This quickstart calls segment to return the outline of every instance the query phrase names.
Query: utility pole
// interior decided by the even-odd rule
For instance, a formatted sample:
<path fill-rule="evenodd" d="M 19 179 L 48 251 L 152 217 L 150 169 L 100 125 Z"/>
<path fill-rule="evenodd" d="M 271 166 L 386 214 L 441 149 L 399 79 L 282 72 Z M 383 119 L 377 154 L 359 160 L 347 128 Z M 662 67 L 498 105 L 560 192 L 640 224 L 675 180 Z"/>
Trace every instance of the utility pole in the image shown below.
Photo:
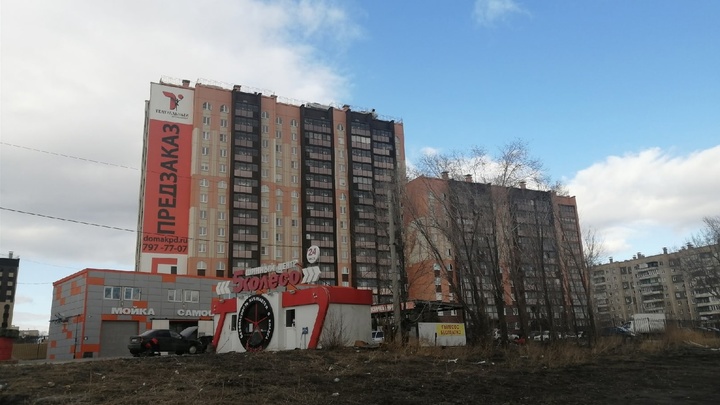
<path fill-rule="evenodd" d="M 388 192 L 389 212 L 389 226 L 391 270 L 393 294 L 393 311 L 394 323 L 393 342 L 400 342 L 401 338 L 401 319 L 400 296 L 400 281 L 399 272 L 397 266 L 396 241 L 394 206 L 394 188 Z"/>

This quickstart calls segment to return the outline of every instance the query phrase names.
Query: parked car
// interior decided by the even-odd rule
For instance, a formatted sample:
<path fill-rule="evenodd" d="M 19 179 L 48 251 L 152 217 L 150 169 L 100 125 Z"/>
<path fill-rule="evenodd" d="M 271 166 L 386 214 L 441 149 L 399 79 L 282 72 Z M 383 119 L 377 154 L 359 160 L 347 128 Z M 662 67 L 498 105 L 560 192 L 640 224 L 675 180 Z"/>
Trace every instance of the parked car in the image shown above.
<path fill-rule="evenodd" d="M 151 355 L 162 352 L 171 352 L 179 355 L 187 353 L 190 354 L 204 353 L 206 345 L 202 342 L 191 337 L 197 330 L 197 326 L 193 326 L 185 329 L 179 333 L 168 329 L 150 329 L 137 336 L 130 337 L 128 348 L 132 356 Z"/>
<path fill-rule="evenodd" d="M 601 336 L 615 336 L 632 337 L 636 335 L 628 329 L 624 327 L 608 327 L 601 330 L 600 333 Z"/>
<path fill-rule="evenodd" d="M 384 341 L 384 332 L 382 331 L 373 331 L 371 337 L 373 342 L 376 343 L 383 343 Z"/>

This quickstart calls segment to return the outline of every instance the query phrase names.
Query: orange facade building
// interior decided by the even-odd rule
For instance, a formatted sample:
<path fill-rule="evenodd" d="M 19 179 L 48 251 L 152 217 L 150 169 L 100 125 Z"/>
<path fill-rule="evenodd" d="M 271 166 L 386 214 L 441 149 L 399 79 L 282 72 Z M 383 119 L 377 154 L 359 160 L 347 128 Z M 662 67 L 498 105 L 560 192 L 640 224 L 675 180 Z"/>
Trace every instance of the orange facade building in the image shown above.
<path fill-rule="evenodd" d="M 147 103 L 136 264 L 136 271 L 231 278 L 234 271 L 291 260 L 302 261 L 308 248 L 319 245 L 320 284 L 355 287 L 372 291 L 374 303 L 391 302 L 389 284 L 390 256 L 388 229 L 389 216 L 387 192 L 397 172 L 404 171 L 404 137 L 402 121 L 379 118 L 374 111 L 357 111 L 348 106 L 336 107 L 311 103 L 301 103 L 237 86 L 205 81 L 197 82 L 165 80 L 151 85 L 151 97 Z"/>

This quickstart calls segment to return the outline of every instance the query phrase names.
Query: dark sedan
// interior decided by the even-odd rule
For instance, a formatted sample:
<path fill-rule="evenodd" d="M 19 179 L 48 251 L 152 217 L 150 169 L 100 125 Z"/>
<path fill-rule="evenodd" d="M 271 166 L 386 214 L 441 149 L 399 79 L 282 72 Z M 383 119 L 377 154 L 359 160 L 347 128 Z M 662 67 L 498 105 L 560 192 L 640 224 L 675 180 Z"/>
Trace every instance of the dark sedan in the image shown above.
<path fill-rule="evenodd" d="M 205 346 L 201 341 L 191 338 L 192 334 L 197 330 L 197 327 L 190 327 L 179 333 L 168 329 L 150 329 L 137 336 L 132 336 L 129 341 L 128 348 L 133 356 L 148 355 L 153 355 L 162 352 L 168 352 L 180 355 L 185 353 L 192 354 L 201 353 L 205 350 Z"/>

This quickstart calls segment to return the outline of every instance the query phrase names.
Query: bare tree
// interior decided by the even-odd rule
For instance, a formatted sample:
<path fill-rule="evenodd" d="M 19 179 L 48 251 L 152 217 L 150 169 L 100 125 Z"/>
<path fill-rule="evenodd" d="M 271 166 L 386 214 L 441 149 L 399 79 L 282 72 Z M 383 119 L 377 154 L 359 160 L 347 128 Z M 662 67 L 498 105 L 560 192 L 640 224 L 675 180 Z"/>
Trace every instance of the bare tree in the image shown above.
<path fill-rule="evenodd" d="M 687 242 L 687 249 L 681 250 L 680 263 L 686 277 L 693 287 L 696 298 L 698 304 L 707 304 L 720 301 L 720 215 L 703 217 L 704 228 Z"/>
<path fill-rule="evenodd" d="M 466 152 L 425 155 L 417 166 L 415 182 L 424 182 L 427 195 L 408 200 L 405 204 L 406 220 L 427 256 L 442 266 L 443 274 L 465 314 L 469 333 L 489 335 L 490 325 L 495 322 L 503 335 L 507 335 L 506 307 L 511 300 L 515 302 L 521 333 L 527 335 L 529 331 L 528 309 L 543 314 L 551 323 L 558 305 L 566 305 L 558 280 L 560 276 L 557 264 L 547 263 L 546 245 L 557 251 L 552 225 L 552 210 L 549 201 L 531 216 L 533 221 L 523 224 L 519 222 L 517 205 L 508 195 L 513 186 L 524 189 L 528 183 L 544 190 L 562 190 L 559 183 L 551 185 L 540 161 L 530 156 L 526 143 L 515 141 L 504 146 L 496 156 L 488 156 L 482 148 L 473 148 Z M 549 200 L 550 193 L 527 190 L 530 194 L 537 193 Z M 451 254 L 455 267 L 455 272 L 446 266 Z M 533 305 L 527 306 L 527 295 L 533 296 Z M 418 201 L 428 200 L 425 207 L 417 207 Z M 536 245 L 532 247 L 527 243 L 530 239 Z M 411 262 L 418 263 L 417 256 Z M 529 231 L 533 235 L 522 235 Z"/>
<path fill-rule="evenodd" d="M 572 306 L 572 314 L 571 325 L 575 334 L 579 333 L 583 328 L 592 347 L 597 337 L 595 322 L 595 313 L 593 305 L 593 293 L 590 278 L 590 271 L 593 267 L 601 264 L 605 254 L 605 249 L 603 241 L 594 228 L 588 228 L 582 235 L 582 250 L 577 243 L 573 243 L 578 236 L 579 225 L 568 220 L 559 227 L 563 235 L 561 246 L 564 265 L 568 270 L 568 289 Z M 577 321 L 578 316 L 588 321 L 585 329 Z"/>

